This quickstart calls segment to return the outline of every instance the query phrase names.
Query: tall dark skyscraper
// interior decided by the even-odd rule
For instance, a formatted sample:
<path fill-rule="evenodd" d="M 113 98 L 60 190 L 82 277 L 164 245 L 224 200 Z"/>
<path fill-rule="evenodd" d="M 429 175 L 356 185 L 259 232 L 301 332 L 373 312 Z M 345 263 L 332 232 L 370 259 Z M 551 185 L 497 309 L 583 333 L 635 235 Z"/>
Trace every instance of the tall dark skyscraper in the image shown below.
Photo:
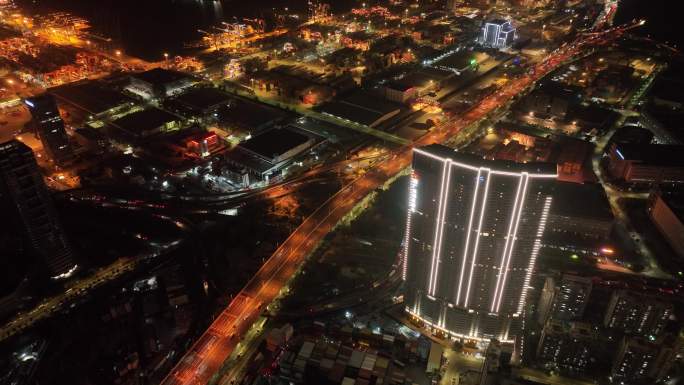
<path fill-rule="evenodd" d="M 429 325 L 458 337 L 489 338 L 510 341 L 510 332 L 517 334 L 533 269 L 541 244 L 541 240 L 552 199 L 548 189 L 557 176 L 555 165 L 544 163 L 521 164 L 505 161 L 490 161 L 471 154 L 460 153 L 439 144 L 414 150 L 412 177 L 410 181 L 409 206 L 405 244 L 403 277 L 406 281 L 406 310 Z"/>
<path fill-rule="evenodd" d="M 54 97 L 48 94 L 37 96 L 23 100 L 32 115 L 32 123 L 41 141 L 48 156 L 58 165 L 62 165 L 73 159 L 73 152 L 69 143 L 63 120 L 60 115 Z"/>
<path fill-rule="evenodd" d="M 3 214 L 2 220 L 11 221 L 25 238 L 33 255 L 53 279 L 68 277 L 75 270 L 76 265 L 72 257 L 72 253 L 64 234 L 51 198 L 45 185 L 32 151 L 28 146 L 16 140 L 0 144 L 0 210 Z"/>

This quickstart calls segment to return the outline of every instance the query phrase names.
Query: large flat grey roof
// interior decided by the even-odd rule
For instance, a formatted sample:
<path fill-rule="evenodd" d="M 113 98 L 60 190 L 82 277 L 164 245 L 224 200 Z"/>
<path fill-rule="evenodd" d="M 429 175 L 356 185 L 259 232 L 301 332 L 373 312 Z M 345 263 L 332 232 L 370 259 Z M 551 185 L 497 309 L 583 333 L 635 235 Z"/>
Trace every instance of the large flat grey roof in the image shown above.
<path fill-rule="evenodd" d="M 255 153 L 267 159 L 271 159 L 279 156 L 294 148 L 307 142 L 310 138 L 299 132 L 286 128 L 276 128 L 265 132 L 239 144 L 239 146 Z"/>
<path fill-rule="evenodd" d="M 218 89 L 209 87 L 205 87 L 201 88 L 193 88 L 185 92 L 176 98 L 175 100 L 192 109 L 199 111 L 205 110 L 227 102 L 231 100 L 231 96 L 224 92 Z"/>
<path fill-rule="evenodd" d="M 154 129 L 170 122 L 177 121 L 178 117 L 165 111 L 155 108 L 149 108 L 144 110 L 138 111 L 124 116 L 112 122 L 115 125 L 129 132 L 137 132 Z"/>
<path fill-rule="evenodd" d="M 369 126 L 384 116 L 400 109 L 400 105 L 362 91 L 357 91 L 320 106 L 318 111 L 340 118 Z"/>
<path fill-rule="evenodd" d="M 96 115 L 132 101 L 130 98 L 112 89 L 108 88 L 103 84 L 93 81 L 84 81 L 80 82 L 67 84 L 49 89 L 48 92 L 54 95 L 58 98 L 83 110 L 90 114 Z"/>
<path fill-rule="evenodd" d="M 608 199 L 604 189 L 600 184 L 581 184 L 566 182 L 557 182 L 554 186 L 554 203 L 551 207 L 551 213 L 562 216 L 590 218 L 602 220 L 612 220 L 614 217 L 612 213 Z"/>

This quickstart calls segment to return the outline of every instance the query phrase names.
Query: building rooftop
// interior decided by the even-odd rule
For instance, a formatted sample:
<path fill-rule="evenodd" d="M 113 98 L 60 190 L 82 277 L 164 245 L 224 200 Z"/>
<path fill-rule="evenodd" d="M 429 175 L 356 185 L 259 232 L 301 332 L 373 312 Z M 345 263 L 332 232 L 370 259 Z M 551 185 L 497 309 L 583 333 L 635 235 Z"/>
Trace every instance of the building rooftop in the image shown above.
<path fill-rule="evenodd" d="M 124 116 L 112 122 L 116 126 L 130 133 L 134 133 L 135 134 L 150 130 L 153 130 L 165 124 L 172 122 L 177 121 L 178 117 L 165 111 L 155 108 L 149 108 L 144 110 L 138 111 Z"/>
<path fill-rule="evenodd" d="M 97 130 L 93 128 L 89 127 L 81 127 L 83 128 L 78 128 L 74 130 L 77 134 L 82 136 L 87 139 L 93 141 L 97 141 L 106 140 L 106 138 L 104 134 Z"/>
<path fill-rule="evenodd" d="M 623 143 L 630 143 L 634 144 L 647 145 L 651 143 L 654 135 L 651 131 L 647 129 L 642 127 L 630 126 L 623 126 L 618 129 L 611 139 L 612 142 Z"/>
<path fill-rule="evenodd" d="M 619 114 L 611 110 L 595 105 L 590 105 L 586 106 L 578 105 L 572 110 L 571 119 L 580 121 L 580 124 L 586 124 L 595 125 L 597 129 L 601 129 L 607 127 L 619 117 Z"/>
<path fill-rule="evenodd" d="M 6 142 L 0 144 L 0 154 L 4 155 L 14 153 L 20 151 L 25 154 L 32 153 L 32 150 L 27 145 L 20 141 L 15 139 L 13 139 Z"/>
<path fill-rule="evenodd" d="M 680 104 L 684 104 L 684 95 L 682 95 L 681 88 L 684 82 L 675 79 L 680 79 L 678 73 L 676 78 L 673 78 L 672 74 L 668 73 L 669 74 L 661 74 L 659 78 L 654 83 L 650 91 L 650 95 L 656 98 Z"/>
<path fill-rule="evenodd" d="M 254 171 L 260 174 L 266 173 L 274 167 L 273 163 L 239 146 L 238 146 L 226 153 L 226 158 L 231 161 Z"/>
<path fill-rule="evenodd" d="M 569 334 L 576 338 L 594 338 L 597 336 L 590 323 L 578 322 L 570 322 L 558 320 L 551 320 L 544 326 L 544 332 L 547 334 Z"/>
<path fill-rule="evenodd" d="M 546 139 L 549 139 L 554 135 L 547 130 L 543 130 L 534 126 L 525 125 L 517 123 L 511 122 L 500 121 L 495 124 L 495 129 L 500 130 L 504 130 L 512 132 L 516 132 L 525 135 Z"/>
<path fill-rule="evenodd" d="M 413 72 L 397 80 L 390 82 L 400 88 L 394 88 L 399 90 L 401 87 L 405 87 L 406 89 L 416 87 L 421 88 L 429 86 L 431 81 L 436 81 L 428 75 L 420 72 Z"/>
<path fill-rule="evenodd" d="M 538 90 L 538 92 L 542 92 L 555 97 L 577 102 L 578 104 L 581 100 L 582 94 L 582 88 L 580 87 L 567 84 L 555 81 L 549 81 L 542 84 Z"/>
<path fill-rule="evenodd" d="M 415 87 L 412 85 L 406 82 L 402 81 L 404 79 L 399 79 L 401 80 L 392 80 L 386 83 L 385 85 L 388 89 L 397 90 L 395 91 L 405 92 Z"/>
<path fill-rule="evenodd" d="M 252 152 L 266 159 L 274 159 L 284 154 L 292 149 L 309 141 L 309 137 L 299 132 L 286 128 L 279 128 L 277 129 L 272 129 L 239 144 L 239 146 Z"/>
<path fill-rule="evenodd" d="M 283 119 L 287 114 L 279 109 L 266 105 L 239 98 L 234 98 L 227 105 L 220 108 L 218 112 L 219 120 L 226 122 L 231 122 L 251 130 L 255 130 Z"/>
<path fill-rule="evenodd" d="M 684 142 L 684 118 L 684 112 L 680 109 L 673 109 L 669 107 L 650 104 L 646 108 L 642 113 L 646 114 L 651 118 L 656 120 L 658 124 L 670 135 L 682 142 Z"/>
<path fill-rule="evenodd" d="M 167 84 L 172 83 L 184 79 L 193 79 L 193 77 L 182 72 L 165 69 L 159 67 L 143 72 L 130 75 L 133 76 L 132 77 L 151 84 L 155 86 L 163 86 Z"/>
<path fill-rule="evenodd" d="M 475 54 L 471 51 L 463 50 L 446 56 L 439 60 L 434 63 L 436 67 L 437 66 L 448 68 L 460 71 L 467 69 L 471 65 L 471 61 L 475 58 Z"/>
<path fill-rule="evenodd" d="M 436 81 L 442 81 L 447 79 L 453 76 L 454 74 L 453 72 L 448 70 L 432 67 L 422 67 L 416 72 L 427 76 Z M 468 59 L 468 66 L 470 63 L 470 56 Z"/>
<path fill-rule="evenodd" d="M 204 111 L 222 104 L 228 103 L 231 99 L 230 95 L 218 89 L 209 87 L 204 87 L 200 88 L 193 88 L 174 99 L 176 101 L 195 111 Z"/>
<path fill-rule="evenodd" d="M 684 145 L 670 145 L 650 144 L 646 145 L 642 144 L 619 143 L 615 144 L 618 156 L 625 160 L 645 163 L 654 166 L 684 167 Z"/>
<path fill-rule="evenodd" d="M 324 104 L 318 108 L 319 111 L 343 119 L 365 125 L 370 126 L 383 117 L 400 109 L 399 105 L 381 98 L 376 97 L 363 91 L 357 91 L 350 94 L 339 98 L 331 102 Z"/>
<path fill-rule="evenodd" d="M 661 198 L 674 214 L 678 217 L 680 221 L 684 222 L 684 193 L 676 190 L 671 191 L 661 191 L 660 196 Z"/>
<path fill-rule="evenodd" d="M 86 80 L 81 82 L 71 83 L 49 89 L 48 92 L 60 99 L 81 109 L 92 115 L 96 115 L 120 106 L 126 103 L 132 102 L 132 99 L 95 81 Z"/>
<path fill-rule="evenodd" d="M 602 186 L 598 184 L 582 184 L 567 182 L 557 182 L 554 186 L 554 203 L 551 207 L 551 214 L 560 216 L 590 218 L 593 219 L 610 221 L 614 218 L 610 206 L 606 193 Z"/>
<path fill-rule="evenodd" d="M 511 172 L 527 172 L 531 174 L 557 174 L 557 167 L 555 163 L 541 162 L 520 163 L 504 160 L 493 160 L 485 159 L 480 156 L 473 154 L 461 152 L 445 146 L 437 144 L 428 145 L 419 149 L 433 155 L 444 158 L 450 158 L 455 161 L 467 164 L 476 167 L 484 167 Z"/>

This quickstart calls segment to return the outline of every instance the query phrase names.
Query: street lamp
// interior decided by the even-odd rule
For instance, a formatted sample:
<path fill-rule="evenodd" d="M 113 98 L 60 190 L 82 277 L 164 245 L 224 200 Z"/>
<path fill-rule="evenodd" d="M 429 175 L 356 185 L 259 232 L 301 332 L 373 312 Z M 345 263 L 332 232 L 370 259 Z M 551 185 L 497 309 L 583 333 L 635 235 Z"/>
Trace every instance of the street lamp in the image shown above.
<path fill-rule="evenodd" d="M 115 53 L 116 56 L 120 57 L 122 53 L 120 50 L 116 50 Z"/>

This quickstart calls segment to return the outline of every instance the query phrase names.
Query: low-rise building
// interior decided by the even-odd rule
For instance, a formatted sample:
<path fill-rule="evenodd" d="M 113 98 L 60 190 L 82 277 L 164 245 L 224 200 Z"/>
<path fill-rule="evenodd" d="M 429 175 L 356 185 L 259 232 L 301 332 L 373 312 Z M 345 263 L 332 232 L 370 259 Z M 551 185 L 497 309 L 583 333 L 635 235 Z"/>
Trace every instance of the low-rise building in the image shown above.
<path fill-rule="evenodd" d="M 584 183 L 588 180 L 594 179 L 593 173 L 589 167 L 591 154 L 593 154 L 593 147 L 591 144 L 579 139 L 563 137 L 559 141 L 556 162 L 558 166 L 558 181 L 578 183 Z"/>
<path fill-rule="evenodd" d="M 559 203 L 553 205 L 549 213 L 545 238 L 561 241 L 565 239 L 572 239 L 581 238 L 588 241 L 601 241 L 608 238 L 613 227 L 614 219 L 608 199 L 602 186 L 598 184 L 581 184 L 565 182 L 558 182 L 554 187 L 554 201 Z"/>
<path fill-rule="evenodd" d="M 237 132 L 244 133 L 246 137 L 250 135 L 255 135 L 275 125 L 280 122 L 287 116 L 286 112 L 270 106 L 256 102 L 241 98 L 233 98 L 226 104 L 219 107 L 217 111 L 217 119 L 219 127 L 229 132 Z"/>
<path fill-rule="evenodd" d="M 396 80 L 392 80 L 382 85 L 381 88 L 386 99 L 398 103 L 404 104 L 413 99 L 421 97 L 433 91 L 438 90 L 441 86 L 443 81 L 456 75 L 452 73 L 445 76 L 441 75 L 439 69 L 437 75 L 421 70 L 409 74 Z"/>
<path fill-rule="evenodd" d="M 119 118 L 110 123 L 123 134 L 124 142 L 125 140 L 136 142 L 148 137 L 161 133 L 175 130 L 180 127 L 180 120 L 177 116 L 160 109 L 154 108 L 149 108 L 134 112 Z"/>
<path fill-rule="evenodd" d="M 145 99 L 159 98 L 160 99 L 179 94 L 184 90 L 198 83 L 197 79 L 187 74 L 172 70 L 160 68 L 155 68 L 147 71 L 131 75 L 131 81 L 126 90 Z"/>
<path fill-rule="evenodd" d="M 266 338 L 267 345 L 267 349 L 272 352 L 276 351 L 279 348 L 289 341 L 292 336 L 294 332 L 293 326 L 288 323 L 279 328 L 273 328 L 268 334 Z"/>
<path fill-rule="evenodd" d="M 100 153 L 106 150 L 109 145 L 109 143 L 106 136 L 100 131 L 90 127 L 83 127 L 74 130 L 74 135 L 73 136 L 77 143 L 91 152 L 96 153 Z"/>
<path fill-rule="evenodd" d="M 90 119 L 98 119 L 129 107 L 134 103 L 132 99 L 98 81 L 90 80 L 78 81 L 49 89 L 48 92 L 56 97 L 59 102 L 66 103 L 80 110 Z"/>
<path fill-rule="evenodd" d="M 229 103 L 232 99 L 230 95 L 216 88 L 210 87 L 194 87 L 175 98 L 166 102 L 165 106 L 171 110 L 176 112 L 188 118 L 200 118 L 213 117 L 214 121 L 218 117 L 217 113 L 221 107 Z"/>
<path fill-rule="evenodd" d="M 553 117 L 562 120 L 566 118 L 571 110 L 580 103 L 582 94 L 580 88 L 562 83 L 549 81 L 544 83 L 529 95 L 523 99 L 519 107 L 523 109 L 524 112 L 531 113 L 536 117 L 543 118 Z"/>
<path fill-rule="evenodd" d="M 375 127 L 394 116 L 400 113 L 400 105 L 376 97 L 363 91 L 357 91 L 324 104 L 318 108 L 321 113 L 335 117 L 342 120 L 370 127 Z"/>
<path fill-rule="evenodd" d="M 649 200 L 649 214 L 651 219 L 659 231 L 664 237 L 672 248 L 680 257 L 684 258 L 684 195 L 667 192 L 657 192 L 652 194 Z"/>
<path fill-rule="evenodd" d="M 684 153 L 684 146 L 678 145 L 665 145 L 653 144 L 647 145 L 637 144 L 613 143 L 608 152 L 608 171 L 613 178 L 632 183 L 656 183 L 669 182 L 680 183 L 684 182 L 684 157 L 680 156 Z"/>
<path fill-rule="evenodd" d="M 225 148 L 223 140 L 214 132 L 202 132 L 185 138 L 186 148 L 192 153 L 203 158 L 207 157 Z"/>
<path fill-rule="evenodd" d="M 293 128 L 286 127 L 268 130 L 241 143 L 226 154 L 226 159 L 231 166 L 229 176 L 235 183 L 247 186 L 255 182 L 266 181 L 279 176 L 284 168 L 292 162 L 294 158 L 312 147 L 316 142 L 316 138 Z"/>
<path fill-rule="evenodd" d="M 438 343 L 432 341 L 430 350 L 426 369 L 426 373 L 438 373 L 442 365 L 442 360 L 444 351 L 444 347 Z"/>
<path fill-rule="evenodd" d="M 405 82 L 395 81 L 390 81 L 382 86 L 382 90 L 384 94 L 385 98 L 391 101 L 404 104 L 411 100 L 417 98 L 420 92 L 419 89 L 412 85 Z"/>

